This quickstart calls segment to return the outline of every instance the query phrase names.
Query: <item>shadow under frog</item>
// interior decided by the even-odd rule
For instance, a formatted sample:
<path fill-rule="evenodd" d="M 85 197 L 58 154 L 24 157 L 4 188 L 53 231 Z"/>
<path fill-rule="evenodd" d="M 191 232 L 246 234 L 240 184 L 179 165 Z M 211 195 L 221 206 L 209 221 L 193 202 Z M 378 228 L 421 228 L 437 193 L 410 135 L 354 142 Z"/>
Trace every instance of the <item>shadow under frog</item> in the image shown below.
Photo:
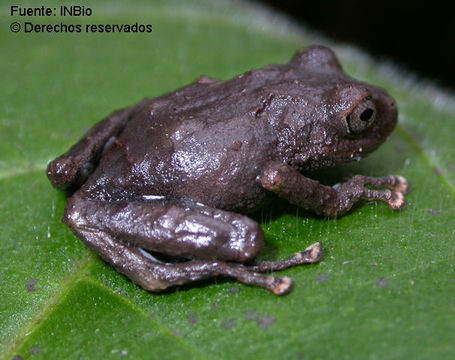
<path fill-rule="evenodd" d="M 325 47 L 313 46 L 296 53 L 289 63 L 251 71 L 224 82 L 205 77 L 179 90 L 115 112 L 92 128 L 67 152 L 49 164 L 46 174 L 56 188 L 70 192 L 63 220 L 77 236 L 120 272 L 145 289 L 153 291 L 218 275 L 233 277 L 244 283 L 258 285 L 280 295 L 291 290 L 291 278 L 266 275 L 260 273 L 281 270 L 292 266 L 318 262 L 323 248 L 319 242 L 284 260 L 255 262 L 263 244 L 263 233 L 257 222 L 243 215 L 263 206 L 270 195 L 274 194 L 296 205 L 326 216 L 335 217 L 344 214 L 359 200 L 382 200 L 395 210 L 403 207 L 408 184 L 402 176 L 369 177 L 357 175 L 346 182 L 327 187 L 303 174 L 358 159 L 375 150 L 388 136 L 397 123 L 397 111 L 394 100 L 382 89 L 350 79 L 343 71 L 333 52 Z M 188 260 L 184 262 L 162 262 L 153 257 L 152 252 Z"/>

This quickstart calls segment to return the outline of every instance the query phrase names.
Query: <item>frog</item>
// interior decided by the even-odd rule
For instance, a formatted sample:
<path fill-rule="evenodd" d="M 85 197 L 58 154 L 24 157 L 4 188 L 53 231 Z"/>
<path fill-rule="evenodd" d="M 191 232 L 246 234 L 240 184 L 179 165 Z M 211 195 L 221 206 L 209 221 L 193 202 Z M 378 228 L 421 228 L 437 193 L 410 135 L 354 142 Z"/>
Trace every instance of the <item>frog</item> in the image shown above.
<path fill-rule="evenodd" d="M 275 272 L 295 266 L 318 263 L 323 255 L 322 242 L 317 242 L 283 260 L 261 261 L 256 260 L 264 245 L 264 232 L 250 214 L 270 204 L 270 199 L 276 197 L 325 217 L 334 218 L 344 215 L 359 201 L 383 201 L 393 210 L 403 209 L 409 182 L 399 174 L 376 177 L 356 175 L 331 187 L 311 178 L 309 174 L 362 158 L 375 150 L 385 141 L 396 125 L 398 112 L 395 100 L 383 89 L 351 78 L 343 70 L 334 52 L 326 46 L 312 45 L 296 52 L 289 62 L 252 70 L 225 81 L 202 76 L 189 85 L 155 98 L 147 98 L 135 105 L 115 111 L 94 126 L 68 151 L 48 164 L 47 176 L 54 187 L 69 194 L 63 220 L 73 233 L 119 272 L 144 289 L 153 292 L 216 276 L 230 277 L 246 284 L 262 287 L 277 295 L 288 294 L 294 282 L 288 276 L 276 276 Z"/>

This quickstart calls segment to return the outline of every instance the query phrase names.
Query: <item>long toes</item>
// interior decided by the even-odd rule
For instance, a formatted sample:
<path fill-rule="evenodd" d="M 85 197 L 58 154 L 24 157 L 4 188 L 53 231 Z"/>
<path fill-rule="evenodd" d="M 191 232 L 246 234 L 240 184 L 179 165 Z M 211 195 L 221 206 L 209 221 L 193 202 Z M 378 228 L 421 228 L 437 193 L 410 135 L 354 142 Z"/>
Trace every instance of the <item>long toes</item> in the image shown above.
<path fill-rule="evenodd" d="M 267 288 L 277 295 L 283 295 L 287 293 L 291 290 L 293 283 L 292 279 L 288 277 L 282 277 L 280 278 L 271 276 L 268 285 L 267 283 Z"/>
<path fill-rule="evenodd" d="M 399 175 L 395 175 L 394 178 L 395 179 L 395 183 L 393 187 L 394 190 L 403 194 L 405 194 L 409 191 L 410 185 L 406 178 L 403 178 L 405 177 Z"/>
<path fill-rule="evenodd" d="M 395 210 L 400 209 L 404 207 L 406 203 L 404 197 L 403 193 L 398 191 L 394 191 L 390 193 L 392 194 L 388 200 L 388 203 L 391 208 Z"/>

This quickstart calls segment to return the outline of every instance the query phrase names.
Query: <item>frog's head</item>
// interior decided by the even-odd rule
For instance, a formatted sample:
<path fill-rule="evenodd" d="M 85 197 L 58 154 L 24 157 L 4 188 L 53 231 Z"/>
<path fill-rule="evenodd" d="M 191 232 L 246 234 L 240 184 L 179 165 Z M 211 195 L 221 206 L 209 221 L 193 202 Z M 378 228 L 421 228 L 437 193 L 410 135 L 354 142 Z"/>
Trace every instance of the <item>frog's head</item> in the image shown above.
<path fill-rule="evenodd" d="M 300 92 L 305 100 L 301 108 L 300 126 L 306 129 L 302 134 L 304 140 L 299 151 L 294 156 L 294 162 L 296 166 L 311 169 L 330 166 L 359 159 L 378 148 L 383 143 L 394 128 L 397 122 L 397 111 L 394 99 L 389 96 L 385 90 L 352 79 L 344 73 L 335 55 L 330 49 L 319 46 L 313 46 L 297 53 L 289 64 L 294 74 L 299 73 L 298 80 L 305 84 L 304 90 Z M 313 109 L 309 113 L 308 108 Z"/>

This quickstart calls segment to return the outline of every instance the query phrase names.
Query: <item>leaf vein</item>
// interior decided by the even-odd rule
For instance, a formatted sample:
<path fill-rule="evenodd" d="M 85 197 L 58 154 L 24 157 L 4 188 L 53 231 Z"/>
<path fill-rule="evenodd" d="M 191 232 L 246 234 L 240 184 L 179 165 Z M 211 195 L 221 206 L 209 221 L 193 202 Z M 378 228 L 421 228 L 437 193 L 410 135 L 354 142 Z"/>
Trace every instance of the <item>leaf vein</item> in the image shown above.
<path fill-rule="evenodd" d="M 138 312 L 142 316 L 153 323 L 160 332 L 174 339 L 180 343 L 186 348 L 195 354 L 198 358 L 203 360 L 207 359 L 204 355 L 200 353 L 189 344 L 179 337 L 174 334 L 164 325 L 152 318 L 145 310 L 140 307 L 130 299 L 122 295 L 117 293 L 110 288 L 99 281 L 91 277 L 84 279 L 84 280 L 94 285 L 99 287 L 109 293 L 113 296 L 117 297 L 134 310 Z"/>

